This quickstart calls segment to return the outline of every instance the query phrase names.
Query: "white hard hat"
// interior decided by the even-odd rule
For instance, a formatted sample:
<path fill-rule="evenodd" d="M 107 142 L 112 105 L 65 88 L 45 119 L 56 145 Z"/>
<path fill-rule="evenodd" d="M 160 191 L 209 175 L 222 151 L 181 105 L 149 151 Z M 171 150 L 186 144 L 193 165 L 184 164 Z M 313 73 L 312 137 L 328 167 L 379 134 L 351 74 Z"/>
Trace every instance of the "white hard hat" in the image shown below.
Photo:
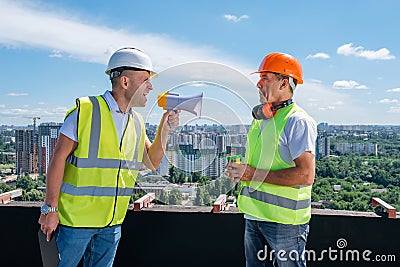
<path fill-rule="evenodd" d="M 123 69 L 138 69 L 145 70 L 150 72 L 150 77 L 156 77 L 157 73 L 153 69 L 152 63 L 150 57 L 142 51 L 138 49 L 134 48 L 121 48 L 113 53 L 109 60 L 107 68 L 108 69 L 104 72 L 108 75 L 110 75 L 110 79 L 117 77 L 121 74 Z"/>

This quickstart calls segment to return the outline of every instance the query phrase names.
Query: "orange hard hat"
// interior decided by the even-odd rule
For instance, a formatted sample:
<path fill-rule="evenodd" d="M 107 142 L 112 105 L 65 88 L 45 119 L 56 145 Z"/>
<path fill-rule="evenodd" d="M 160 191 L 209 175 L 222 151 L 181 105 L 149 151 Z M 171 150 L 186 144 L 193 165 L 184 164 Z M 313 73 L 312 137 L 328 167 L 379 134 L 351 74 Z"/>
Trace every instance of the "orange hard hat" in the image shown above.
<path fill-rule="evenodd" d="M 277 53 L 272 53 L 265 56 L 259 67 L 258 71 L 253 73 L 272 72 L 285 75 L 296 79 L 298 84 L 303 84 L 302 73 L 302 69 L 301 65 L 296 58 L 288 54 L 281 53 L 275 52 Z"/>

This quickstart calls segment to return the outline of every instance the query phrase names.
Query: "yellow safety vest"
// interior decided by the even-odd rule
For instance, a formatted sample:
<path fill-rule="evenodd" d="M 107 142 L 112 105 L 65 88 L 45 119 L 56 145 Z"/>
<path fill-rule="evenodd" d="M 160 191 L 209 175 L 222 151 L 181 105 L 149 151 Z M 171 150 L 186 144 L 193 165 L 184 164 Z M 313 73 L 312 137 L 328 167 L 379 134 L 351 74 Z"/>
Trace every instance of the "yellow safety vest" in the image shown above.
<path fill-rule="evenodd" d="M 67 117 L 76 108 L 78 112 L 78 145 L 74 152 L 67 158 L 59 200 L 59 217 L 61 225 L 76 227 L 90 227 L 97 228 L 121 224 L 124 219 L 142 159 L 145 141 L 145 129 L 142 117 L 135 112 L 128 114 L 128 121 L 120 143 L 112 115 L 106 102 L 102 96 L 77 98 L 77 106 L 68 112 Z"/>
<path fill-rule="evenodd" d="M 311 192 L 312 186 L 300 186 L 292 187 L 275 185 L 263 182 L 248 181 L 246 182 L 241 182 L 241 190 L 238 199 L 238 206 L 240 211 L 263 220 L 285 224 L 297 225 L 307 223 L 311 216 Z M 278 170 L 293 167 L 294 163 L 291 165 L 285 162 L 280 156 L 278 146 L 279 142 L 279 138 L 290 116 L 296 112 L 305 112 L 294 103 L 286 107 L 279 109 L 273 118 L 268 121 L 263 130 L 263 120 L 254 120 L 249 130 L 246 149 L 245 163 L 257 169 L 270 170 Z M 310 118 L 315 124 L 314 120 Z"/>

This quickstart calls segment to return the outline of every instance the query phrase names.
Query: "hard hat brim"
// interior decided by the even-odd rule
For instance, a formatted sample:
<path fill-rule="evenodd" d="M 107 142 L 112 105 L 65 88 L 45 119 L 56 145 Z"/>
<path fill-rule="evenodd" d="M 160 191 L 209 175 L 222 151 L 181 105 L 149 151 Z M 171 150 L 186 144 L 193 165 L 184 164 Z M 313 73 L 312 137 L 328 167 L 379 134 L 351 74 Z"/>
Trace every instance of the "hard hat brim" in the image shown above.
<path fill-rule="evenodd" d="M 284 75 L 288 77 L 293 77 L 291 78 L 296 79 L 298 85 L 299 84 L 303 84 L 303 80 L 298 78 L 296 78 L 292 76 L 283 74 Z M 250 75 L 257 74 L 265 73 L 268 72 L 273 73 L 275 72 L 267 71 L 258 71 L 250 73 Z"/>

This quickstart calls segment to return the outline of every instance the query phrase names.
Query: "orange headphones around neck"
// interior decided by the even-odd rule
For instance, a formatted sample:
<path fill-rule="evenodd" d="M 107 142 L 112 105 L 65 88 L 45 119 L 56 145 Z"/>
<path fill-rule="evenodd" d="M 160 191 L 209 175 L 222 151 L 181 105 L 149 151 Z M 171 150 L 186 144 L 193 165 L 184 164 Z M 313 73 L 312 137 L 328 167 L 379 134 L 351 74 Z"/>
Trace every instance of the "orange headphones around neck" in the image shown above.
<path fill-rule="evenodd" d="M 260 104 L 254 107 L 252 111 L 253 118 L 259 120 L 264 120 L 272 118 L 276 113 L 279 109 L 287 106 L 293 103 L 293 99 L 289 99 L 276 106 L 273 106 L 272 103 Z"/>

